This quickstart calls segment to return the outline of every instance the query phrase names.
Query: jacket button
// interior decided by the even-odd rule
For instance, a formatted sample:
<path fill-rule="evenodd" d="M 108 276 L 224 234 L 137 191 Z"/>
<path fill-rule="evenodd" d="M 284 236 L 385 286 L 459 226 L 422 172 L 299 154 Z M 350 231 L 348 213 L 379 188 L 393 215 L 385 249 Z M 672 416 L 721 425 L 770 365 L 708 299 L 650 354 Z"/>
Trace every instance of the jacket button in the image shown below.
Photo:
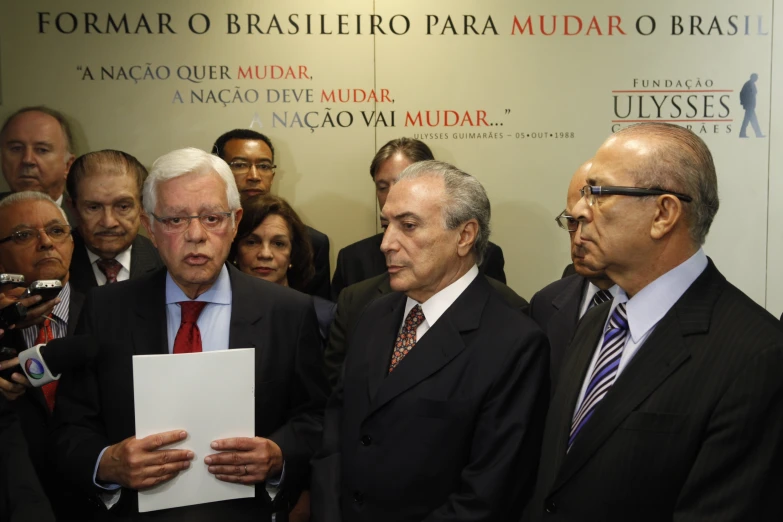
<path fill-rule="evenodd" d="M 363 446 L 367 446 L 371 445 L 372 441 L 372 437 L 368 435 L 363 435 L 360 441 Z"/>
<path fill-rule="evenodd" d="M 550 500 L 547 500 L 545 504 L 545 509 L 546 513 L 553 514 L 557 512 L 557 507 L 554 501 Z"/>
<path fill-rule="evenodd" d="M 359 505 L 363 504 L 364 498 L 362 493 L 356 490 L 353 494 L 353 502 Z"/>

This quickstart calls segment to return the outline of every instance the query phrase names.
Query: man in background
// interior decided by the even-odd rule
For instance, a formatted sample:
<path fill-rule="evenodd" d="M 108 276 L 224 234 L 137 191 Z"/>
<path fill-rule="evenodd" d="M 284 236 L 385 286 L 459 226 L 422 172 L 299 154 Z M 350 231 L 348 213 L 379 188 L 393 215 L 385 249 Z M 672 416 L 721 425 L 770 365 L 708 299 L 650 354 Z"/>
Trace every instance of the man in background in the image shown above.
<path fill-rule="evenodd" d="M 141 193 L 143 183 L 147 173 L 146 168 L 134 157 L 124 152 L 113 150 L 103 150 L 82 155 L 73 162 L 67 182 L 70 204 L 77 223 L 77 230 L 74 236 L 74 253 L 70 269 L 71 283 L 78 289 L 85 293 L 93 287 L 145 276 L 162 266 L 157 250 L 147 238 L 139 234 L 142 210 Z"/>

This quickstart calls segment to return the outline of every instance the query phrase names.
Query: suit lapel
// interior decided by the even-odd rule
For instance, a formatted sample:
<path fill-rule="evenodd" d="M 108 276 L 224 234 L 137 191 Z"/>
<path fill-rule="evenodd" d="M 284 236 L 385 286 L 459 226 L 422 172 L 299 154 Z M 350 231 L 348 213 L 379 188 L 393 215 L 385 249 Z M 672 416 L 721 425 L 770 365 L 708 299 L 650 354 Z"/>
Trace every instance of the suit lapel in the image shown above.
<path fill-rule="evenodd" d="M 572 276 L 573 280 L 552 300 L 552 306 L 558 310 L 552 316 L 547 326 L 547 331 L 554 345 L 567 347 L 573 338 L 579 318 L 579 310 L 581 303 L 581 297 L 587 281 L 582 276 Z"/>
<path fill-rule="evenodd" d="M 67 335 L 73 335 L 77 326 L 79 317 L 85 301 L 85 295 L 80 292 L 71 286 L 69 302 L 69 309 L 68 313 L 69 315 L 67 325 Z"/>
<path fill-rule="evenodd" d="M 414 348 L 391 374 L 387 375 L 392 347 L 402 321 L 406 299 L 402 295 L 393 314 L 389 315 L 397 320 L 392 324 L 387 323 L 383 331 L 379 328 L 378 333 L 384 335 L 386 350 L 382 353 L 389 356 L 381 358 L 376 357 L 371 360 L 370 371 L 376 381 L 381 380 L 377 393 L 373 396 L 368 416 L 402 393 L 424 380 L 445 366 L 466 348 L 461 332 L 474 330 L 479 326 L 482 312 L 490 293 L 490 287 L 484 276 L 479 275 L 442 316 L 416 344 Z"/>
<path fill-rule="evenodd" d="M 405 294 L 399 294 L 394 298 L 389 300 L 388 305 L 376 328 L 373 328 L 371 338 L 367 340 L 367 354 L 369 374 L 368 379 L 370 403 L 372 405 L 379 389 L 386 379 L 391 358 L 392 349 L 402 321 L 406 299 Z M 388 285 L 388 278 L 385 283 Z"/>
<path fill-rule="evenodd" d="M 134 330 L 133 337 L 134 353 L 138 355 L 161 354 L 168 354 L 167 319 L 165 299 L 166 276 L 167 270 L 163 268 L 149 278 L 141 280 L 137 293 L 135 307 L 137 326 Z"/>
<path fill-rule="evenodd" d="M 258 302 L 257 290 L 251 286 L 242 284 L 241 279 L 248 276 L 243 276 L 241 272 L 235 268 L 231 264 L 227 264 L 232 290 L 232 306 L 229 336 L 229 348 L 251 348 L 262 349 L 259 342 L 260 336 L 257 330 L 257 324 L 263 316 L 263 310 L 253 306 L 248 306 L 248 303 Z"/>
<path fill-rule="evenodd" d="M 564 483 L 579 470 L 621 423 L 671 375 L 690 358 L 690 350 L 684 339 L 688 336 L 707 332 L 715 302 L 722 291 L 725 280 L 710 261 L 707 268 L 659 323 L 617 380 L 610 391 L 601 402 L 589 422 L 583 427 L 568 454 L 559 454 L 562 467 L 553 486 L 553 491 Z M 581 369 L 581 378 L 571 381 L 566 407 L 562 412 L 558 446 L 565 451 L 571 419 L 578 395 L 608 312 L 609 304 L 599 306 L 601 321 L 591 324 L 584 337 L 585 341 L 575 346 L 574 365 L 568 367 Z"/>
<path fill-rule="evenodd" d="M 71 264 L 70 273 L 71 283 L 86 292 L 90 288 L 98 286 L 92 266 L 88 256 L 85 244 L 78 231 L 73 232 L 74 247 Z"/>

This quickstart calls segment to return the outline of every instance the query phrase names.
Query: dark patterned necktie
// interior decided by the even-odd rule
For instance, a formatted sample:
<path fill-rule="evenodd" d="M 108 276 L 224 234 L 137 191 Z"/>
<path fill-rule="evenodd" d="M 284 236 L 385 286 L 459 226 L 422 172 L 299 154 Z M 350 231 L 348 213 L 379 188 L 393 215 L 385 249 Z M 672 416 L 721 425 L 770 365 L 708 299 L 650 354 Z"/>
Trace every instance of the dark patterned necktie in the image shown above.
<path fill-rule="evenodd" d="M 596 306 L 613 299 L 613 295 L 607 290 L 600 290 L 595 293 L 588 308 L 589 309 Z"/>
<path fill-rule="evenodd" d="M 106 276 L 106 284 L 109 284 L 117 282 L 117 276 L 122 268 L 122 265 L 115 259 L 98 259 L 96 263 L 101 272 Z"/>
<path fill-rule="evenodd" d="M 389 374 L 395 369 L 402 359 L 406 356 L 416 343 L 416 335 L 418 326 L 423 322 L 425 318 L 421 306 L 417 304 L 411 309 L 406 318 L 402 328 L 396 339 L 390 365 Z"/>
<path fill-rule="evenodd" d="M 626 303 L 621 303 L 615 309 L 607 325 L 597 361 L 592 373 L 581 404 L 573 417 L 568 444 L 569 450 L 579 432 L 589 420 L 600 402 L 612 386 L 616 378 L 620 362 L 626 342 L 629 326 L 626 311 Z"/>
<path fill-rule="evenodd" d="M 208 303 L 204 302 L 191 301 L 179 302 L 181 309 L 181 323 L 175 338 L 173 350 L 173 354 L 202 352 L 202 341 L 199 329 L 197 325 L 197 321 L 203 309 Z"/>

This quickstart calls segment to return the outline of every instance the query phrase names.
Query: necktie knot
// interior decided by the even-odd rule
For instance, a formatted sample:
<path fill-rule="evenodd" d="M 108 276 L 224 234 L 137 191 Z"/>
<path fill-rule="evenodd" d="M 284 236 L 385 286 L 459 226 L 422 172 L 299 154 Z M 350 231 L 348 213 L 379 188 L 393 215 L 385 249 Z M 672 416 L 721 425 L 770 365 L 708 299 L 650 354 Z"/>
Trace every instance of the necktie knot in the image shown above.
<path fill-rule="evenodd" d="M 195 324 L 204 308 L 207 304 L 206 302 L 198 301 L 185 301 L 183 302 L 179 302 L 181 309 L 181 323 L 184 324 L 190 323 Z"/>
<path fill-rule="evenodd" d="M 613 299 L 613 295 L 607 290 L 600 290 L 595 293 L 591 301 L 589 308 L 596 306 Z"/>
<path fill-rule="evenodd" d="M 96 261 L 96 264 L 101 271 L 106 276 L 107 284 L 113 283 L 117 281 L 117 276 L 121 270 L 122 266 L 116 259 L 112 258 L 113 259 L 100 259 Z"/>

